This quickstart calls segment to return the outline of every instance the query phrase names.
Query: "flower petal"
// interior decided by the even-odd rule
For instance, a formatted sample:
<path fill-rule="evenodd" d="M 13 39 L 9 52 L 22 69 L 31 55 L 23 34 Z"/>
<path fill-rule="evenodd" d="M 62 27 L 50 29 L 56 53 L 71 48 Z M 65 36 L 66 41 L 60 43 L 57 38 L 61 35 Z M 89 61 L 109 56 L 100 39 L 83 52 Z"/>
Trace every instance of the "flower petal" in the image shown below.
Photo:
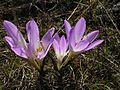
<path fill-rule="evenodd" d="M 41 59 L 45 57 L 47 54 L 50 48 L 53 43 L 53 40 L 55 39 L 52 39 L 47 48 L 46 49 L 46 50 L 41 51 L 43 52 L 40 56 L 39 58 Z"/>
<path fill-rule="evenodd" d="M 99 30 L 95 30 L 97 31 L 93 31 L 90 33 L 85 37 L 90 43 L 94 41 L 97 37 L 99 33 Z"/>
<path fill-rule="evenodd" d="M 39 46 L 40 41 L 39 38 L 39 32 L 38 27 L 35 21 L 34 20 L 30 20 L 32 21 L 29 21 L 26 25 L 27 34 L 29 42 L 30 45 L 32 50 L 34 51 L 32 52 L 36 52 L 36 50 Z"/>
<path fill-rule="evenodd" d="M 13 52 L 14 50 L 14 53 L 21 57 L 26 58 L 28 57 L 26 56 L 24 48 L 20 47 L 12 47 L 13 48 L 11 48 Z"/>
<path fill-rule="evenodd" d="M 58 34 L 59 33 L 56 33 L 54 39 L 55 37 L 56 41 L 60 42 L 60 38 Z"/>
<path fill-rule="evenodd" d="M 75 37 L 76 43 L 80 42 L 86 29 L 86 22 L 84 18 L 82 17 L 76 24 L 74 29 L 75 31 Z"/>
<path fill-rule="evenodd" d="M 64 24 L 67 36 L 68 41 L 69 39 L 70 31 L 72 28 L 70 24 L 67 20 L 64 20 Z"/>
<path fill-rule="evenodd" d="M 64 36 L 62 36 L 59 44 L 60 44 L 60 51 L 61 55 L 65 56 L 64 55 L 66 54 L 67 46 L 68 48 L 66 40 Z"/>
<path fill-rule="evenodd" d="M 32 57 L 33 58 L 35 53 L 34 48 L 33 49 L 30 43 L 28 43 L 27 46 L 26 53 L 28 57 Z"/>
<path fill-rule="evenodd" d="M 74 29 L 71 29 L 70 34 L 70 41 L 69 39 L 70 46 L 70 50 L 72 50 L 75 46 L 75 33 Z"/>
<path fill-rule="evenodd" d="M 3 25 L 3 26 L 5 30 L 12 39 L 16 42 L 19 40 L 17 40 L 18 38 L 18 30 L 16 26 L 12 23 L 6 20 L 4 20 Z"/>
<path fill-rule="evenodd" d="M 55 29 L 53 28 L 52 28 L 48 30 L 43 37 L 41 41 L 45 50 L 46 50 L 49 45 L 51 42 L 51 40 L 53 40 L 52 34 L 53 35 Z"/>
<path fill-rule="evenodd" d="M 38 52 L 38 54 L 37 58 L 39 58 L 39 60 L 40 60 L 44 58 L 46 56 L 44 51 L 40 52 Z"/>
<path fill-rule="evenodd" d="M 8 36 L 5 36 L 5 40 L 7 41 L 10 46 L 10 47 L 14 47 L 15 46 L 14 42 L 12 38 Z"/>
<path fill-rule="evenodd" d="M 21 31 L 18 31 L 17 27 L 12 23 L 8 21 L 5 20 L 3 23 L 5 29 L 9 36 L 10 37 L 11 37 L 12 40 L 16 46 L 19 45 L 25 47 L 26 47 L 26 41 L 25 40 L 20 32 Z M 7 38 L 8 40 L 8 37 Z M 9 38 L 9 39 L 10 39 L 11 38 Z"/>
<path fill-rule="evenodd" d="M 58 41 L 54 39 L 53 43 L 53 47 L 56 54 L 57 55 L 61 54 L 60 53 L 60 49 Z"/>
<path fill-rule="evenodd" d="M 21 47 L 27 48 L 27 44 L 22 34 L 18 31 L 19 32 L 18 35 L 18 45 L 23 46 Z"/>
<path fill-rule="evenodd" d="M 96 47 L 96 46 L 100 44 L 105 40 L 97 40 L 95 41 L 88 46 L 85 50 L 86 51 Z"/>
<path fill-rule="evenodd" d="M 74 51 L 76 52 L 80 52 L 84 50 L 89 44 L 89 41 L 87 40 L 82 40 L 75 46 Z"/>

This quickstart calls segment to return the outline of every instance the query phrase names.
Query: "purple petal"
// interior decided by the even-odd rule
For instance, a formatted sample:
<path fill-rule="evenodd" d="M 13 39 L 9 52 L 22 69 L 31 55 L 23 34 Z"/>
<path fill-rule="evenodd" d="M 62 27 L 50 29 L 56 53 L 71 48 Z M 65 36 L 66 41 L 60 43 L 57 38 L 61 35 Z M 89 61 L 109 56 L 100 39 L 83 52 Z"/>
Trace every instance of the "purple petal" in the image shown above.
<path fill-rule="evenodd" d="M 55 37 L 56 41 L 60 42 L 60 38 L 58 34 L 59 33 L 56 33 L 54 39 Z"/>
<path fill-rule="evenodd" d="M 94 41 L 97 37 L 99 33 L 99 31 L 97 30 L 95 31 L 93 31 L 90 33 L 85 37 L 90 43 Z"/>
<path fill-rule="evenodd" d="M 30 43 L 27 44 L 27 49 L 26 49 L 26 53 L 28 57 L 33 57 L 36 52 L 34 51 L 34 48 L 33 49 Z M 34 51 L 34 52 L 33 51 Z"/>
<path fill-rule="evenodd" d="M 89 44 L 88 40 L 82 40 L 75 46 L 74 51 L 76 52 L 80 52 L 84 50 Z"/>
<path fill-rule="evenodd" d="M 34 20 L 30 20 L 32 21 L 29 21 L 26 25 L 27 34 L 29 42 L 30 45 L 32 50 L 33 50 L 34 53 L 36 50 L 39 46 L 40 41 L 39 38 L 39 32 L 38 27 L 35 21 Z"/>
<path fill-rule="evenodd" d="M 43 45 L 44 49 L 48 49 L 47 48 L 51 42 L 52 39 L 53 41 L 53 37 L 52 36 L 54 32 L 54 28 L 52 28 L 48 30 L 43 37 L 41 41 Z"/>
<path fill-rule="evenodd" d="M 9 36 L 9 38 L 10 36 L 12 40 L 16 46 L 19 45 L 25 47 L 26 47 L 26 42 L 22 35 L 18 30 L 16 26 L 12 23 L 8 21 L 5 20 L 3 23 L 5 29 Z M 8 39 L 8 38 L 7 37 L 7 39 Z"/>
<path fill-rule="evenodd" d="M 57 42 L 54 38 L 53 45 L 53 47 L 56 54 L 57 55 L 61 54 L 60 53 L 60 49 L 58 41 Z"/>
<path fill-rule="evenodd" d="M 7 41 L 10 46 L 10 47 L 14 47 L 15 46 L 14 42 L 12 38 L 8 36 L 5 36 L 5 40 Z"/>
<path fill-rule="evenodd" d="M 19 32 L 18 35 L 18 45 L 23 47 L 26 48 L 27 48 L 27 44 L 22 34 Z"/>
<path fill-rule="evenodd" d="M 96 46 L 100 44 L 105 40 L 97 40 L 95 41 L 88 46 L 85 50 L 86 51 L 96 47 Z"/>
<path fill-rule="evenodd" d="M 53 38 L 50 43 L 44 52 L 44 49 L 43 52 L 45 53 L 41 54 L 40 59 L 44 58 L 47 54 L 50 48 L 53 43 L 53 39 L 54 40 Z"/>
<path fill-rule="evenodd" d="M 13 52 L 14 50 L 14 53 L 21 57 L 26 58 L 27 58 L 26 53 L 25 55 L 25 50 L 21 47 L 13 47 L 11 48 Z"/>
<path fill-rule="evenodd" d="M 14 41 L 15 42 L 19 41 L 17 40 L 18 36 L 18 30 L 16 26 L 12 23 L 6 20 L 4 20 L 3 25 L 4 28 L 8 34 Z"/>
<path fill-rule="evenodd" d="M 77 43 L 81 40 L 86 29 L 86 22 L 84 18 L 82 17 L 77 23 L 75 26 L 74 31 L 75 29 L 75 39 Z"/>
<path fill-rule="evenodd" d="M 70 34 L 70 39 L 69 44 L 70 42 L 70 49 L 73 49 L 75 46 L 75 30 L 73 29 L 71 29 Z"/>
<path fill-rule="evenodd" d="M 60 42 L 60 52 L 63 56 L 66 52 L 67 48 L 67 44 L 66 40 L 64 36 L 62 36 Z"/>
<path fill-rule="evenodd" d="M 67 36 L 67 39 L 69 39 L 70 31 L 72 28 L 70 24 L 67 20 L 64 20 L 64 23 Z"/>
<path fill-rule="evenodd" d="M 42 59 L 46 56 L 43 50 L 42 52 L 38 52 L 38 54 L 37 59 L 38 57 L 40 61 Z"/>
<path fill-rule="evenodd" d="M 41 43 L 43 50 L 40 52 L 38 52 L 38 58 L 40 59 L 44 58 L 47 54 L 50 48 L 53 43 L 53 39 L 54 40 L 52 36 L 54 32 L 54 28 L 52 28 L 49 30 L 48 31 L 43 37 L 41 41 Z"/>

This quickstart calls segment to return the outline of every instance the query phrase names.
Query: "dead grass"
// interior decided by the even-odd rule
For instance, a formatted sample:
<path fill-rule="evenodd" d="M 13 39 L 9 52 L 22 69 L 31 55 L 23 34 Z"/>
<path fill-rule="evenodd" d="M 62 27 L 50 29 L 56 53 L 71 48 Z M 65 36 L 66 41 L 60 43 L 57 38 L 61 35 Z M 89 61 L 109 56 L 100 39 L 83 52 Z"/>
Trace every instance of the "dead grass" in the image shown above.
<path fill-rule="evenodd" d="M 53 0 L 27 0 L 29 1 L 23 0 L 1 0 L 0 3 L 0 30 L 0 90 L 41 90 L 40 87 L 43 90 L 119 90 L 120 86 L 120 57 L 119 59 L 120 53 L 120 30 L 119 26 L 120 18 L 119 11 L 120 13 L 120 3 L 116 0 L 113 1 L 109 0 Z M 3 39 L 6 34 L 2 27 L 2 23 L 4 19 L 9 20 L 13 22 L 18 25 L 21 31 L 25 35 L 25 23 L 33 17 L 37 22 L 41 31 L 40 35 L 42 36 L 47 30 L 48 28 L 55 27 L 57 32 L 59 29 L 60 34 L 64 34 L 63 19 L 69 19 L 73 26 L 81 16 L 85 17 L 87 24 L 87 32 L 89 32 L 96 29 L 100 30 L 100 34 L 99 38 L 104 39 L 104 43 L 93 50 L 89 51 L 85 53 L 81 54 L 62 71 L 62 77 L 59 77 L 58 72 L 54 71 L 53 68 L 50 57 L 48 55 L 45 61 L 43 80 L 42 85 L 39 84 L 39 75 L 37 71 L 33 68 L 29 66 L 26 62 L 19 57 L 17 57 L 14 53 L 10 51 L 10 49 Z M 57 80 L 61 78 L 60 84 Z M 55 56 L 53 52 L 52 57 Z"/>

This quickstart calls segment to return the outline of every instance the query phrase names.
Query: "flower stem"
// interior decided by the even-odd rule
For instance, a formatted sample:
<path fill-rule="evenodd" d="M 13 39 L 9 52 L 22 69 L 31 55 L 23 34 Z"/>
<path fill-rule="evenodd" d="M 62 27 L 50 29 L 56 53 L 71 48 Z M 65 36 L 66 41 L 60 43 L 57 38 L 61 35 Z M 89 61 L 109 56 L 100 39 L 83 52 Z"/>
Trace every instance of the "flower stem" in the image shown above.
<path fill-rule="evenodd" d="M 30 59 L 28 63 L 33 66 L 36 70 L 41 71 L 41 69 L 38 63 L 35 59 Z"/>
<path fill-rule="evenodd" d="M 60 68 L 60 69 L 68 64 L 68 62 L 72 61 L 76 56 L 77 54 L 78 53 L 70 52 L 68 56 L 64 62 L 62 64 Z"/>

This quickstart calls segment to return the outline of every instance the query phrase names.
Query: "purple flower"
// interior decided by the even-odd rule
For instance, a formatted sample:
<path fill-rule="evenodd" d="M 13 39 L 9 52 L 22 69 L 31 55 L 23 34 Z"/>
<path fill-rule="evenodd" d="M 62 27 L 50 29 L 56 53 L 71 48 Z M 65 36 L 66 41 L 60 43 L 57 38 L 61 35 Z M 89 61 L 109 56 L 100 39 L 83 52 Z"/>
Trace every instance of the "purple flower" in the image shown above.
<path fill-rule="evenodd" d="M 45 57 L 48 52 L 48 49 L 49 51 L 51 44 L 52 46 L 53 38 L 52 36 L 54 32 L 54 28 L 51 29 L 47 31 L 40 41 L 39 34 L 39 30 L 37 25 L 35 21 L 34 20 L 30 20 L 26 25 L 27 36 L 28 38 L 28 43 L 26 42 L 21 33 L 14 24 L 10 22 L 5 20 L 3 23 L 4 28 L 7 33 L 7 36 L 5 36 L 5 39 L 9 44 L 13 52 L 19 56 L 24 58 L 37 59 L 41 59 Z"/>
<path fill-rule="evenodd" d="M 97 37 L 99 33 L 99 31 L 98 30 L 94 31 L 93 31 L 87 35 L 85 37 L 84 35 L 86 28 L 86 22 L 84 18 L 83 17 L 76 23 L 75 27 L 71 27 L 70 23 L 66 20 L 64 22 L 66 32 L 68 41 L 69 41 L 70 47 L 70 51 L 77 52 L 83 52 L 91 49 L 96 47 L 98 45 L 102 43 L 104 41 L 102 40 L 95 40 Z"/>
<path fill-rule="evenodd" d="M 57 33 L 53 42 L 53 47 L 57 57 L 57 59 L 61 61 L 62 63 L 62 59 L 67 55 L 68 51 L 68 43 L 64 36 L 64 35 L 60 38 L 58 34 Z"/>
<path fill-rule="evenodd" d="M 68 50 L 68 43 L 64 36 L 64 35 L 60 38 L 58 34 L 58 32 L 55 36 L 55 38 L 53 42 L 53 47 L 57 57 L 57 65 L 58 71 L 60 69 L 62 62 L 63 58 L 67 55 L 69 51 Z"/>

